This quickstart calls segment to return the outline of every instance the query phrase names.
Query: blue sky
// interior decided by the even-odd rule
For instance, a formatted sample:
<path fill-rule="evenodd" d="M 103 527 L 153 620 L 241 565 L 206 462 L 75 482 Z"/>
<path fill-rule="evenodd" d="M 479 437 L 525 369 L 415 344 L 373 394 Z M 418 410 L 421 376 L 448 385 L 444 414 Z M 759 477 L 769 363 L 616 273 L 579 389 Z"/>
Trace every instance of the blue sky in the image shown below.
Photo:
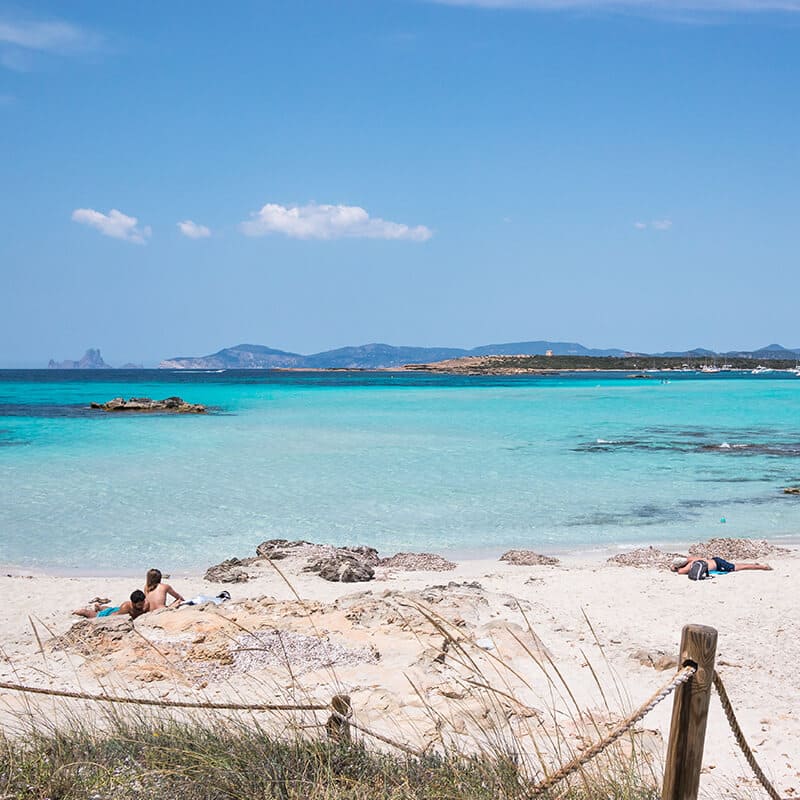
<path fill-rule="evenodd" d="M 212 3 L 7 3 L 0 4 L 0 366 L 45 366 L 49 358 L 76 358 L 92 345 L 112 364 L 203 354 L 245 341 L 303 353 L 367 342 L 468 347 L 494 342 L 552 339 L 649 351 L 695 347 L 752 348 L 773 342 L 798 347 L 800 216 L 800 0 L 689 0 L 685 2 L 577 0 L 373 0 Z"/>

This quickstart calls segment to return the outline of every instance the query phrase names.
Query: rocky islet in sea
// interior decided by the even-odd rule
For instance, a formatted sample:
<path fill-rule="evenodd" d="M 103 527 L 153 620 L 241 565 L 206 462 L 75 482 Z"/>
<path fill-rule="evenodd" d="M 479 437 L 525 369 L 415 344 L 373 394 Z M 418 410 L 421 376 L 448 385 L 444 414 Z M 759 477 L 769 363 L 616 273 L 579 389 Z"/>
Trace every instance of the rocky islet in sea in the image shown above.
<path fill-rule="evenodd" d="M 206 413 L 206 407 L 201 404 L 188 403 L 176 395 L 162 400 L 156 400 L 146 397 L 125 399 L 118 397 L 104 403 L 92 402 L 89 408 L 110 412 L 137 412 L 141 413 L 152 412 L 186 413 L 195 414 Z"/>

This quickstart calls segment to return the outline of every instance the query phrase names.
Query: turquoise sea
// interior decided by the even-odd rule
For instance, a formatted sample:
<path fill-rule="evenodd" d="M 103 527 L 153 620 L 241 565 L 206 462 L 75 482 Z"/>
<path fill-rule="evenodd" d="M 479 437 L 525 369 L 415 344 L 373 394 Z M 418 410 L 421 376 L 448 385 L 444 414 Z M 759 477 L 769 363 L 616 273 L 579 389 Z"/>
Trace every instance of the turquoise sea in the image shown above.
<path fill-rule="evenodd" d="M 97 371 L 0 371 L 0 565 L 67 572 L 138 571 L 156 564 L 166 571 L 203 567 L 233 555 L 249 555 L 261 540 L 279 537 L 345 544 L 370 544 L 387 555 L 397 551 L 431 551 L 462 555 L 494 555 L 513 547 L 550 552 L 683 542 L 720 535 L 796 539 L 800 530 L 800 498 L 782 494 L 783 486 L 800 485 L 800 379 L 791 374 L 672 373 L 636 380 L 623 373 L 590 373 L 498 378 L 392 373 Z M 118 396 L 173 396 L 214 407 L 207 416 L 123 416 L 88 410 L 88 403 Z"/>

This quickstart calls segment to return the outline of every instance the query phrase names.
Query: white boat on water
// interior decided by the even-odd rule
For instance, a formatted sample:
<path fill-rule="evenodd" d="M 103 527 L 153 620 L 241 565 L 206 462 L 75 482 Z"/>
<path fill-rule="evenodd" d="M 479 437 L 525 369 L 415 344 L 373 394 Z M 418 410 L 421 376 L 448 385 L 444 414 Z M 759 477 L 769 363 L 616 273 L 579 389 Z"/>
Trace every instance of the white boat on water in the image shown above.
<path fill-rule="evenodd" d="M 706 364 L 706 365 L 701 366 L 700 371 L 702 373 L 717 373 L 721 371 L 721 368 L 714 365 L 710 365 Z"/>
<path fill-rule="evenodd" d="M 751 371 L 751 375 L 757 375 L 774 372 L 774 369 L 765 367 L 762 365 L 760 365 Z"/>

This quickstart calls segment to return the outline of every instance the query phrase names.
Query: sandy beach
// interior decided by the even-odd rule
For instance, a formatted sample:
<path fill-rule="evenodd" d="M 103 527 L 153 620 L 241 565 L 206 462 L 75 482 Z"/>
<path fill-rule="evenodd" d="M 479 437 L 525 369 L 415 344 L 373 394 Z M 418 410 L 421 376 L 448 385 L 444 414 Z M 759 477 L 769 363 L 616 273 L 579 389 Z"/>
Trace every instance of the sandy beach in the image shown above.
<path fill-rule="evenodd" d="M 512 735 L 522 752 L 532 752 L 534 738 L 552 742 L 553 724 L 577 752 L 596 738 L 595 724 L 607 726 L 641 703 L 673 674 L 683 624 L 701 623 L 719 630 L 717 663 L 744 730 L 765 771 L 785 797 L 800 791 L 800 727 L 790 705 L 797 693 L 800 633 L 796 588 L 800 575 L 800 551 L 785 554 L 769 556 L 773 572 L 740 572 L 697 583 L 658 567 L 623 566 L 599 557 L 566 556 L 553 566 L 520 566 L 495 560 L 465 560 L 448 572 L 406 571 L 379 566 L 369 583 L 334 583 L 303 571 L 301 559 L 267 562 L 248 564 L 249 582 L 222 585 L 195 575 L 173 574 L 168 581 L 186 597 L 229 590 L 233 598 L 225 604 L 166 609 L 143 615 L 131 624 L 126 616 L 104 621 L 80 621 L 69 612 L 97 596 L 122 601 L 138 584 L 130 578 L 3 575 L 0 680 L 50 688 L 178 700 L 264 702 L 311 698 L 325 704 L 337 691 L 350 693 L 357 722 L 418 749 L 443 741 L 483 741 Z M 707 796 L 743 795 L 743 786 L 759 797 L 752 773 L 737 749 L 717 698 L 712 696 L 702 788 Z M 54 720 L 65 707 L 92 715 L 98 711 L 85 702 L 35 697 L 0 689 L 0 715 L 4 729 L 13 730 L 27 706 Z M 660 774 L 672 705 L 669 698 L 639 724 L 637 736 Z M 592 717 L 590 730 L 575 720 L 575 705 Z M 575 700 L 569 699 L 549 663 L 556 664 Z M 447 646 L 442 630 L 448 630 L 454 642 Z"/>

